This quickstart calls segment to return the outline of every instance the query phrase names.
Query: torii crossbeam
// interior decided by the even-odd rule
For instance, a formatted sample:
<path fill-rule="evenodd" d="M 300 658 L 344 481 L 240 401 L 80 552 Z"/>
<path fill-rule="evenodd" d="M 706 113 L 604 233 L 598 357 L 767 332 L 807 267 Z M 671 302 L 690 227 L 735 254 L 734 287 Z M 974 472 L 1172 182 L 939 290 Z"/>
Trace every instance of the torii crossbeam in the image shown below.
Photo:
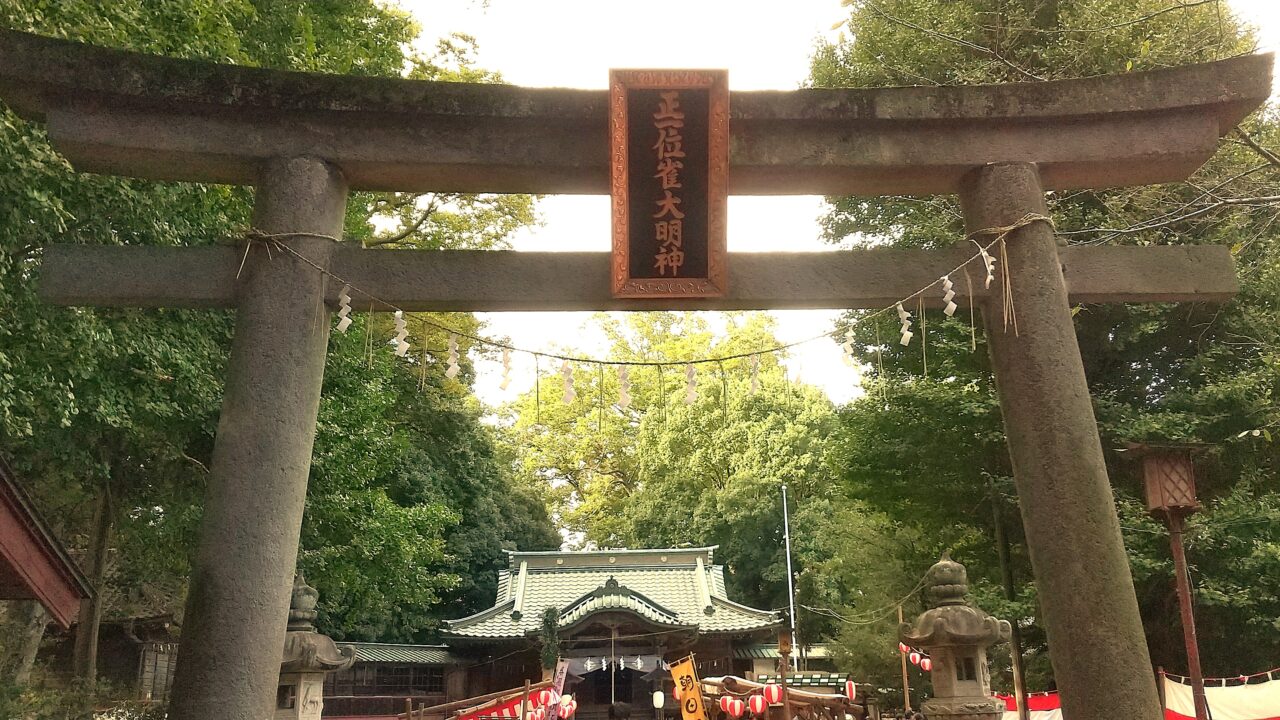
<path fill-rule="evenodd" d="M 256 185 L 255 227 L 265 233 L 339 234 L 348 189 L 605 194 L 608 174 L 607 93 L 300 74 L 143 56 L 4 31 L 0 36 L 0 97 L 22 115 L 45 122 L 53 144 L 80 170 L 161 179 Z M 1271 57 L 1253 56 L 1168 70 L 1070 81 L 971 87 L 733 93 L 731 101 L 730 191 L 739 194 L 960 194 L 969 231 L 1002 226 L 1045 211 L 1044 190 L 1168 182 L 1184 179 L 1212 155 L 1219 138 L 1269 96 Z M 76 305 L 236 307 L 237 319 L 201 537 L 170 710 L 176 720 L 267 717 L 274 697 L 329 332 L 315 312 L 336 293 L 317 269 L 296 259 L 254 252 L 237 279 L 243 248 L 46 247 L 41 287 L 48 301 Z M 988 333 L 1027 539 L 1065 713 L 1071 718 L 1158 718 L 1161 713 L 1068 302 L 1225 301 L 1236 289 L 1231 259 L 1224 248 L 1062 248 L 1046 223 L 1032 223 L 1008 236 L 1007 256 L 1020 334 Z M 313 236 L 283 240 L 297 253 L 402 307 L 413 310 L 684 309 L 881 306 L 914 292 L 956 264 L 963 252 L 871 250 L 834 255 L 730 256 L 731 293 L 721 300 L 614 301 L 609 295 L 605 255 L 364 251 Z"/>

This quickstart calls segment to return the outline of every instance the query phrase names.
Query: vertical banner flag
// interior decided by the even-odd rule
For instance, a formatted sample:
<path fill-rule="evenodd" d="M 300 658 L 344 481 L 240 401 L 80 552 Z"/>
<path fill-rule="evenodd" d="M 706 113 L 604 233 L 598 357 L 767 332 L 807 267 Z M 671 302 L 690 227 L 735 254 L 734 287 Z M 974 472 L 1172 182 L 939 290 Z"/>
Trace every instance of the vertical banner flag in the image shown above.
<path fill-rule="evenodd" d="M 610 138 L 613 254 L 611 286 L 614 297 L 647 298 L 721 297 L 726 291 L 726 241 L 728 149 L 728 107 L 727 70 L 612 70 L 610 74 Z"/>
<path fill-rule="evenodd" d="M 563 695 L 565 682 L 569 668 L 569 660 L 561 658 L 557 660 L 553 680 L 553 686 L 557 694 Z"/>
<path fill-rule="evenodd" d="M 707 720 L 700 683 L 698 679 L 693 656 L 689 656 L 672 664 L 670 670 L 678 692 L 683 720 Z"/>

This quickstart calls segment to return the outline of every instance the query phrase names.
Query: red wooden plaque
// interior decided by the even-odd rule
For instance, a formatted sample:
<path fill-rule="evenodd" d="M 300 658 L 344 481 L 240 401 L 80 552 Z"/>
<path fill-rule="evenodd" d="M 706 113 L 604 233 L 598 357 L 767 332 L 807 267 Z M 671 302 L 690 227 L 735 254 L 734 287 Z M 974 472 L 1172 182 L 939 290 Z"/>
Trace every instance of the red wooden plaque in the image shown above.
<path fill-rule="evenodd" d="M 726 291 L 726 237 L 728 145 L 728 105 L 727 70 L 612 70 L 610 74 L 610 122 L 613 261 L 611 286 L 614 297 L 682 298 L 723 296 Z"/>

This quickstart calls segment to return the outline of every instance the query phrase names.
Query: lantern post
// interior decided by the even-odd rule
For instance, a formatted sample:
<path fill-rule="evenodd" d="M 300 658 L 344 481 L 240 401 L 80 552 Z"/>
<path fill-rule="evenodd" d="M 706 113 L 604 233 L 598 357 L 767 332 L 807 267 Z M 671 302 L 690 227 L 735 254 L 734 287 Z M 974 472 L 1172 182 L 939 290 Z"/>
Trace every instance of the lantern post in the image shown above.
<path fill-rule="evenodd" d="M 1128 457 L 1140 459 L 1148 512 L 1162 519 L 1169 530 L 1171 551 L 1175 567 L 1175 581 L 1195 710 L 1197 720 L 1209 720 L 1196 634 L 1189 575 L 1183 541 L 1184 519 L 1200 509 L 1196 495 L 1193 453 L 1204 451 L 1207 446 L 1200 444 L 1149 444 L 1129 443 L 1123 452 Z"/>

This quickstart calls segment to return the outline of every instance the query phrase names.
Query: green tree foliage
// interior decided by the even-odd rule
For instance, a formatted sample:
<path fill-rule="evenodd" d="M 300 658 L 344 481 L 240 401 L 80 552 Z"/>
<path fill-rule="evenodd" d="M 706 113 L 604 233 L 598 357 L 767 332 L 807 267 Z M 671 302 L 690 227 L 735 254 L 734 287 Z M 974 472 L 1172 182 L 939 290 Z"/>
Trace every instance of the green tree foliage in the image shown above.
<path fill-rule="evenodd" d="M 425 640 L 438 621 L 489 605 L 494 595 L 497 569 L 505 565 L 504 548 L 552 549 L 560 544 L 539 497 L 512 485 L 508 469 L 495 454 L 493 439 L 479 421 L 479 407 L 466 384 L 445 377 L 443 364 L 429 354 L 424 364 L 419 356 L 408 364 L 380 346 L 369 351 L 366 329 L 385 337 L 380 321 L 361 318 L 346 335 L 335 335 L 331 343 L 303 532 L 301 565 L 322 595 L 323 627 L 341 638 L 369 640 Z"/>
<path fill-rule="evenodd" d="M 1279 649 L 1276 558 L 1280 540 L 1272 430 L 1276 428 L 1278 271 L 1276 218 L 1280 181 L 1275 117 L 1264 111 L 1245 121 L 1240 132 L 1224 137 L 1218 153 L 1189 182 L 1150 187 L 1049 193 L 1049 206 L 1061 239 L 1071 244 L 1224 244 L 1237 258 L 1243 291 L 1230 304 L 1080 306 L 1075 321 L 1105 448 L 1119 448 L 1124 441 L 1200 440 L 1221 448 L 1201 464 L 1200 495 L 1206 510 L 1194 518 L 1187 538 L 1200 624 L 1205 671 L 1227 676 L 1269 668 Z M 902 349 L 890 322 L 862 325 L 855 330 L 861 358 L 877 370 L 865 397 L 842 409 L 834 459 L 848 496 L 907 530 L 933 554 L 949 546 L 968 564 L 979 604 L 996 613 L 1025 622 L 1032 690 L 1051 680 L 1026 554 L 981 327 L 972 349 L 965 310 L 954 321 L 928 313 L 928 373 L 918 344 Z M 848 37 L 816 49 L 810 82 L 816 86 L 936 85 L 1053 79 L 1146 70 L 1222 58 L 1250 50 L 1253 38 L 1222 3 L 1086 0 L 1008 2 L 913 0 L 849 1 Z M 1171 669 L 1185 667 L 1165 531 L 1142 512 L 1137 468 L 1111 453 L 1109 461 L 1154 661 Z M 940 247 L 963 241 L 963 225 L 954 197 L 834 198 L 823 228 L 832 243 Z M 1009 598 L 1002 592 L 994 520 L 999 514 L 1008 533 L 1015 589 Z M 845 653 L 866 665 L 865 643 L 884 641 L 858 624 L 840 625 Z M 905 577 L 889 586 L 909 588 L 928 563 L 913 552 Z M 833 555 L 831 573 L 846 562 Z"/>
<path fill-rule="evenodd" d="M 108 615 L 180 611 L 201 508 L 232 324 L 230 312 L 71 309 L 46 306 L 35 295 L 42 247 L 52 242 L 186 246 L 228 241 L 249 224 L 252 191 L 247 188 L 143 181 L 79 174 L 51 147 L 42 129 L 0 107 L 0 369 L 0 446 L 72 549 L 88 549 L 93 501 L 106 493 L 112 510 L 102 593 Z M 300 561 L 322 593 L 323 627 L 342 637 L 394 640 L 423 639 L 438 619 L 488 604 L 502 547 L 554 548 L 560 541 L 535 494 L 511 486 L 507 463 L 498 458 L 469 387 L 470 367 L 459 382 L 446 379 L 434 353 L 404 363 L 383 350 L 389 319 L 362 319 L 331 342 Z M 429 79 L 498 80 L 471 66 L 467 38 L 453 38 L 434 56 L 405 55 L 418 30 L 406 13 L 366 0 L 302 4 L 237 0 L 0 2 L 0 26 L 132 50 L 238 64 L 364 75 L 403 75 Z M 501 246 L 513 230 L 534 221 L 531 198 L 448 195 L 404 203 L 437 202 L 431 221 L 414 227 L 394 244 L 431 248 Z M 346 235 L 366 242 L 407 229 L 392 205 L 410 196 L 356 193 L 349 204 Z M 443 348 L 441 332 L 414 334 L 416 347 Z M 463 330 L 478 327 L 471 315 L 433 318 Z"/>
<path fill-rule="evenodd" d="M 833 430 L 832 404 L 814 388 L 788 382 L 775 354 L 760 356 L 757 393 L 751 393 L 751 360 L 742 358 L 696 366 L 696 399 L 686 405 L 685 359 L 729 356 L 777 346 L 770 317 L 729 313 L 723 334 L 714 331 L 713 321 L 700 314 L 634 313 L 621 320 L 600 315 L 598 324 L 611 344 L 610 359 L 665 364 L 629 367 L 632 403 L 620 408 L 618 369 L 578 364 L 574 374 L 575 400 L 565 404 L 561 375 L 543 376 L 538 389 L 526 393 L 505 409 L 507 443 L 519 449 L 520 474 L 530 483 L 541 483 L 563 525 L 598 547 L 666 547 L 692 544 L 720 546 L 716 558 L 728 567 L 731 596 L 745 603 L 771 608 L 786 606 L 786 578 L 780 486 L 788 484 L 794 514 L 825 496 L 830 482 L 825 463 L 824 438 Z"/>

